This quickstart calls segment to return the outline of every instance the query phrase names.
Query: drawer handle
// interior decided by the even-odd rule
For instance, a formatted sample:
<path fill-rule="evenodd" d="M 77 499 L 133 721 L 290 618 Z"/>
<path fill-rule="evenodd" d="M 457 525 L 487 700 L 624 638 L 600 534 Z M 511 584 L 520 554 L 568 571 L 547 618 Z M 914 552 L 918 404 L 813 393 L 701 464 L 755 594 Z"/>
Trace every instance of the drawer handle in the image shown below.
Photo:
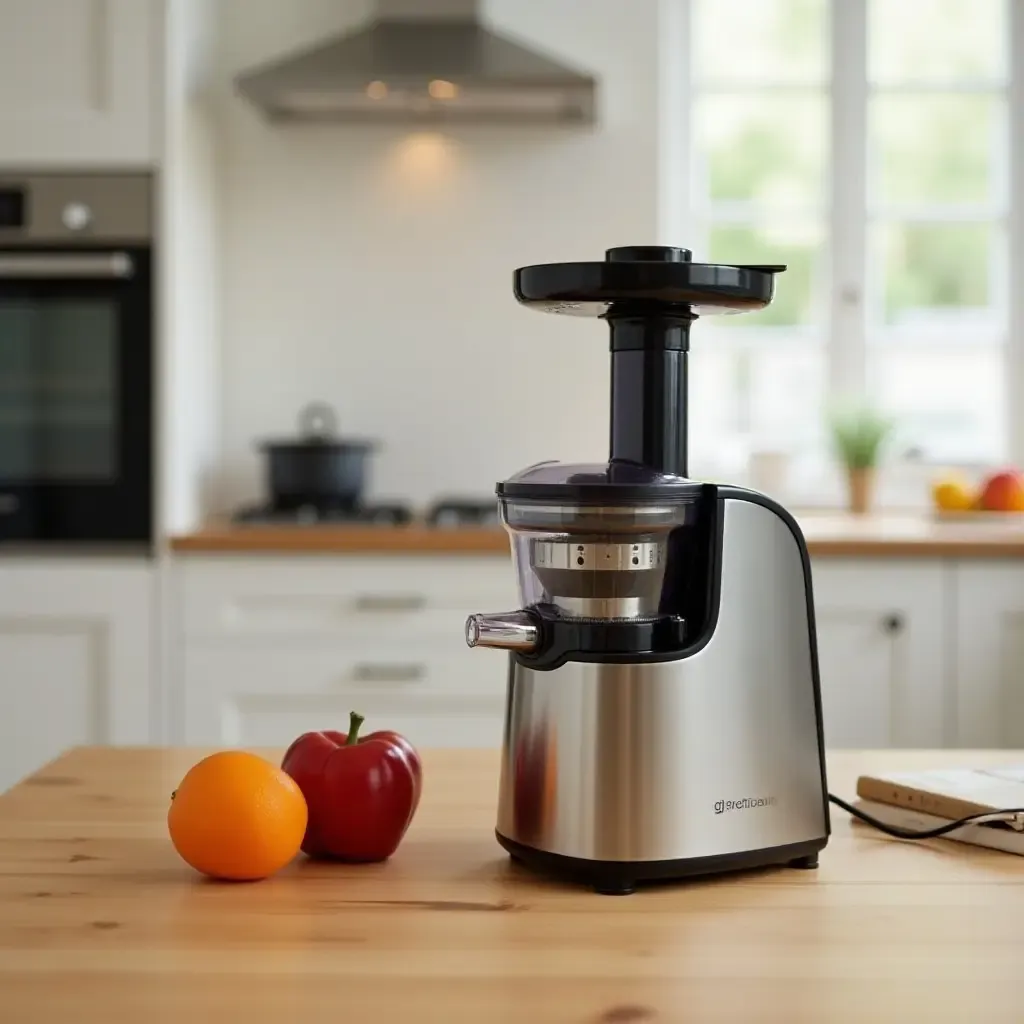
<path fill-rule="evenodd" d="M 362 682 L 412 682 L 423 678 L 426 674 L 426 666 L 421 663 L 399 663 L 395 664 L 375 663 L 366 663 L 355 666 L 352 673 L 354 680 Z"/>
<path fill-rule="evenodd" d="M 357 597 L 355 603 L 358 611 L 411 611 L 421 609 L 426 606 L 426 597 L 421 594 L 408 594 L 382 595 L 364 594 Z"/>

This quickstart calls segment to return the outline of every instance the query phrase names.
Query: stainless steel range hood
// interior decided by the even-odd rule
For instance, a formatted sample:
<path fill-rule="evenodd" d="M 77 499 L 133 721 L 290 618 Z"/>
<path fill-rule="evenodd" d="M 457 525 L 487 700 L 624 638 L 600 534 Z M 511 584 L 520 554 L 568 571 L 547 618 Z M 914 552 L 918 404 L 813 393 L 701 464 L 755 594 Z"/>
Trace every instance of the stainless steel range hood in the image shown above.
<path fill-rule="evenodd" d="M 361 28 L 245 73 L 236 79 L 236 88 L 270 120 L 382 123 L 507 122 L 587 124 L 595 120 L 596 81 L 590 76 L 491 30 L 482 23 L 474 0 L 378 0 L 373 18 Z"/>

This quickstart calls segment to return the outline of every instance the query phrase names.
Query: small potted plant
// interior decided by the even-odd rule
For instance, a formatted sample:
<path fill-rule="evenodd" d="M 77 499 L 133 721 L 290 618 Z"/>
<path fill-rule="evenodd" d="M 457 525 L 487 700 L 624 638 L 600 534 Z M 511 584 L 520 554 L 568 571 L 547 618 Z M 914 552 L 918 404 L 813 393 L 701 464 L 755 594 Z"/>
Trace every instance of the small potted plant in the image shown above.
<path fill-rule="evenodd" d="M 849 510 L 858 515 L 866 514 L 872 505 L 877 469 L 885 443 L 893 428 L 892 420 L 867 407 L 836 413 L 831 420 L 832 439 L 838 455 L 846 470 L 848 486 Z"/>

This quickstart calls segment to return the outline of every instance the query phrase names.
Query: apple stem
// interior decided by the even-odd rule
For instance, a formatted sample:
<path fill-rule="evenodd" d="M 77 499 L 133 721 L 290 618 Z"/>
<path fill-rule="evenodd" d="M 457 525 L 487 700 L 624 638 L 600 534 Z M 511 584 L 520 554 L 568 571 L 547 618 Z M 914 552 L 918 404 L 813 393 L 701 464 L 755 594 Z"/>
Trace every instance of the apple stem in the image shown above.
<path fill-rule="evenodd" d="M 350 713 L 350 720 L 349 729 L 346 740 L 346 745 L 356 745 L 358 741 L 358 735 L 361 727 L 365 720 L 363 716 L 354 711 Z"/>

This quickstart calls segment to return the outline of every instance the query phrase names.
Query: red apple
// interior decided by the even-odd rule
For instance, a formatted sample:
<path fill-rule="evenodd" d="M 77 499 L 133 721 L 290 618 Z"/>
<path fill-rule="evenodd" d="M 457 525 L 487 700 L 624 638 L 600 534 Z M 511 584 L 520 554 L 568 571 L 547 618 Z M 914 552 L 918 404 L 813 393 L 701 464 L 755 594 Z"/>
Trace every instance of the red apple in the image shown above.
<path fill-rule="evenodd" d="M 981 510 L 997 512 L 1024 512 L 1024 475 L 1013 469 L 1008 469 L 990 475 L 986 480 L 981 490 L 978 503 Z"/>

